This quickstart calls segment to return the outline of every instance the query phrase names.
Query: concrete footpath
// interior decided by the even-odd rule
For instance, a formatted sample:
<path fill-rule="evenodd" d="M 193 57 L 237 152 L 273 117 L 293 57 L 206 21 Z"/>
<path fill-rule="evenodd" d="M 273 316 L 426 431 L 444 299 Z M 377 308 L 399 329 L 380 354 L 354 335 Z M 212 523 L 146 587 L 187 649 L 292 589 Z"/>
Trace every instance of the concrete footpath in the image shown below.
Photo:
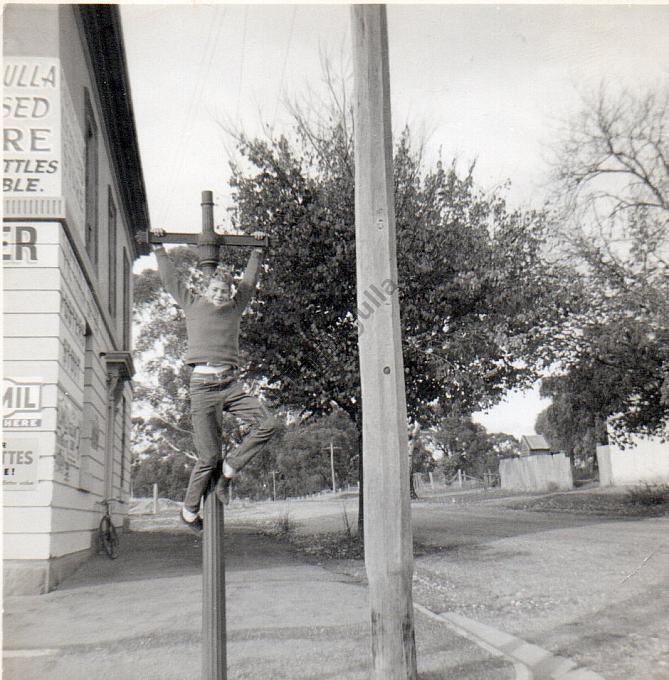
<path fill-rule="evenodd" d="M 4 605 L 4 652 L 3 677 L 7 680 L 180 680 L 201 678 L 201 540 L 184 529 L 167 532 L 126 534 L 121 537 L 121 555 L 115 562 L 100 554 L 92 559 L 54 592 L 39 596 L 6 597 Z M 226 532 L 227 629 L 228 679 L 297 680 L 318 679 L 361 680 L 369 677 L 370 646 L 366 587 L 353 579 L 301 560 L 280 543 L 239 527 Z M 415 620 L 419 678 L 423 680 L 502 680 L 534 677 L 520 664 L 485 644 L 425 609 L 417 607 Z"/>

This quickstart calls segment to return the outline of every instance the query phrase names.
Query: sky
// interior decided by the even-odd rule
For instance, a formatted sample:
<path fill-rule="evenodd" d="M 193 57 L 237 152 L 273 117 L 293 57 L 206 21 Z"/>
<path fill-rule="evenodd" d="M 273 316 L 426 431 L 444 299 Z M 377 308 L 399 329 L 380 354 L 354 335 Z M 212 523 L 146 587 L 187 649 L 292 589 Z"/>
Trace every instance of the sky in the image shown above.
<path fill-rule="evenodd" d="M 478 183 L 488 190 L 510 180 L 509 201 L 516 206 L 540 205 L 546 195 L 549 143 L 562 121 L 577 112 L 582 97 L 601 87 L 640 89 L 655 87 L 669 78 L 669 5 L 442 5 L 390 4 L 387 9 L 393 129 L 397 131 L 407 124 L 427 139 L 427 162 L 457 157 L 462 168 L 476 158 Z M 132 96 L 152 225 L 171 231 L 199 231 L 201 222 L 200 192 L 214 191 L 216 225 L 226 225 L 226 208 L 230 206 L 229 161 L 234 159 L 234 143 L 225 129 L 235 128 L 251 135 L 263 134 L 263 126 L 278 132 L 291 130 L 285 101 L 323 92 L 322 58 L 327 56 L 335 72 L 351 76 L 350 18 L 348 5 L 264 4 L 122 4 L 121 11 Z M 518 436 L 532 433 L 536 414 L 549 404 L 534 391 L 513 395 L 488 413 L 475 416 L 490 431 L 504 431 Z"/>

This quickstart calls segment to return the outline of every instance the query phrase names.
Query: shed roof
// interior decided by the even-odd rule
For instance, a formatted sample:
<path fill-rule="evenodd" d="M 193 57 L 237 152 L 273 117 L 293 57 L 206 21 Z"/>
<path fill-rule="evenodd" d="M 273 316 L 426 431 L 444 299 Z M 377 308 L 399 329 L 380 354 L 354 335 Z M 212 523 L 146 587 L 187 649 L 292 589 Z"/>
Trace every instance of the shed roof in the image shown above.
<path fill-rule="evenodd" d="M 529 450 L 546 450 L 550 452 L 551 448 L 547 442 L 543 435 L 523 435 L 521 439 L 521 444 L 524 442 Z"/>

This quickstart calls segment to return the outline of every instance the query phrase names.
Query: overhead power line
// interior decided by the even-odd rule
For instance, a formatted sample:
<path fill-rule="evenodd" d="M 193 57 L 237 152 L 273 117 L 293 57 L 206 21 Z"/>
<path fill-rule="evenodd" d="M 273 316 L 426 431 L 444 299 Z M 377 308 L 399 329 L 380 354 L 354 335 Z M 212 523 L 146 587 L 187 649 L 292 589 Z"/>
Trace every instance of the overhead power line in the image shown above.
<path fill-rule="evenodd" d="M 214 21 L 210 22 L 204 49 L 198 67 L 198 72 L 194 82 L 193 94 L 189 99 L 189 105 L 183 118 L 175 144 L 178 154 L 171 167 L 170 179 L 167 183 L 167 191 L 161 214 L 161 221 L 157 224 L 165 224 L 176 196 L 176 190 L 182 171 L 188 146 L 187 142 L 193 130 L 195 113 L 201 108 L 201 104 L 214 60 L 218 50 L 218 45 L 227 10 L 226 5 L 221 12 L 219 7 L 215 7 L 216 15 Z"/>
<path fill-rule="evenodd" d="M 244 15 L 242 37 L 241 57 L 238 83 L 237 102 L 234 121 L 237 122 L 239 118 L 243 77 L 246 46 L 246 37 L 248 13 L 248 6 L 245 7 Z"/>
<path fill-rule="evenodd" d="M 288 58 L 291 46 L 296 14 L 297 9 L 297 5 L 294 5 L 292 9 L 292 13 L 287 45 L 284 56 L 281 73 L 274 111 L 271 128 L 273 130 L 275 126 L 279 103 L 283 90 L 283 85 Z"/>

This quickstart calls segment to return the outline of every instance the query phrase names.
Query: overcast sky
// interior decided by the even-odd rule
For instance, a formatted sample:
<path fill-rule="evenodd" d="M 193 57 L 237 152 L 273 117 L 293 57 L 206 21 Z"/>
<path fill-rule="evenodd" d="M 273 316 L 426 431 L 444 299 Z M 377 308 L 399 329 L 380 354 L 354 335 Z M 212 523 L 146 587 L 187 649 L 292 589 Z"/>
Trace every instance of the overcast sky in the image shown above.
<path fill-rule="evenodd" d="M 519 204 L 539 204 L 544 196 L 547 146 L 558 121 L 578 109 L 579 97 L 605 83 L 612 87 L 651 88 L 669 78 L 669 5 L 626 6 L 622 5 L 407 5 L 388 5 L 392 114 L 395 131 L 408 122 L 414 130 L 428 132 L 430 158 L 458 156 L 464 164 L 476 157 L 478 181 L 486 188 L 511 180 L 510 201 Z M 122 5 L 122 19 L 135 114 L 152 224 L 174 231 L 200 230 L 200 194 L 205 189 L 214 190 L 217 224 L 224 224 L 230 197 L 227 186 L 230 143 L 220 124 L 232 121 L 252 135 L 261 132 L 261 122 L 281 132 L 290 124 L 282 99 L 322 87 L 321 53 L 328 55 L 336 70 L 350 73 L 350 19 L 347 5 L 218 5 Z M 535 394 L 513 399 L 479 419 L 491 431 L 531 434 L 536 413 L 544 407 Z"/>

